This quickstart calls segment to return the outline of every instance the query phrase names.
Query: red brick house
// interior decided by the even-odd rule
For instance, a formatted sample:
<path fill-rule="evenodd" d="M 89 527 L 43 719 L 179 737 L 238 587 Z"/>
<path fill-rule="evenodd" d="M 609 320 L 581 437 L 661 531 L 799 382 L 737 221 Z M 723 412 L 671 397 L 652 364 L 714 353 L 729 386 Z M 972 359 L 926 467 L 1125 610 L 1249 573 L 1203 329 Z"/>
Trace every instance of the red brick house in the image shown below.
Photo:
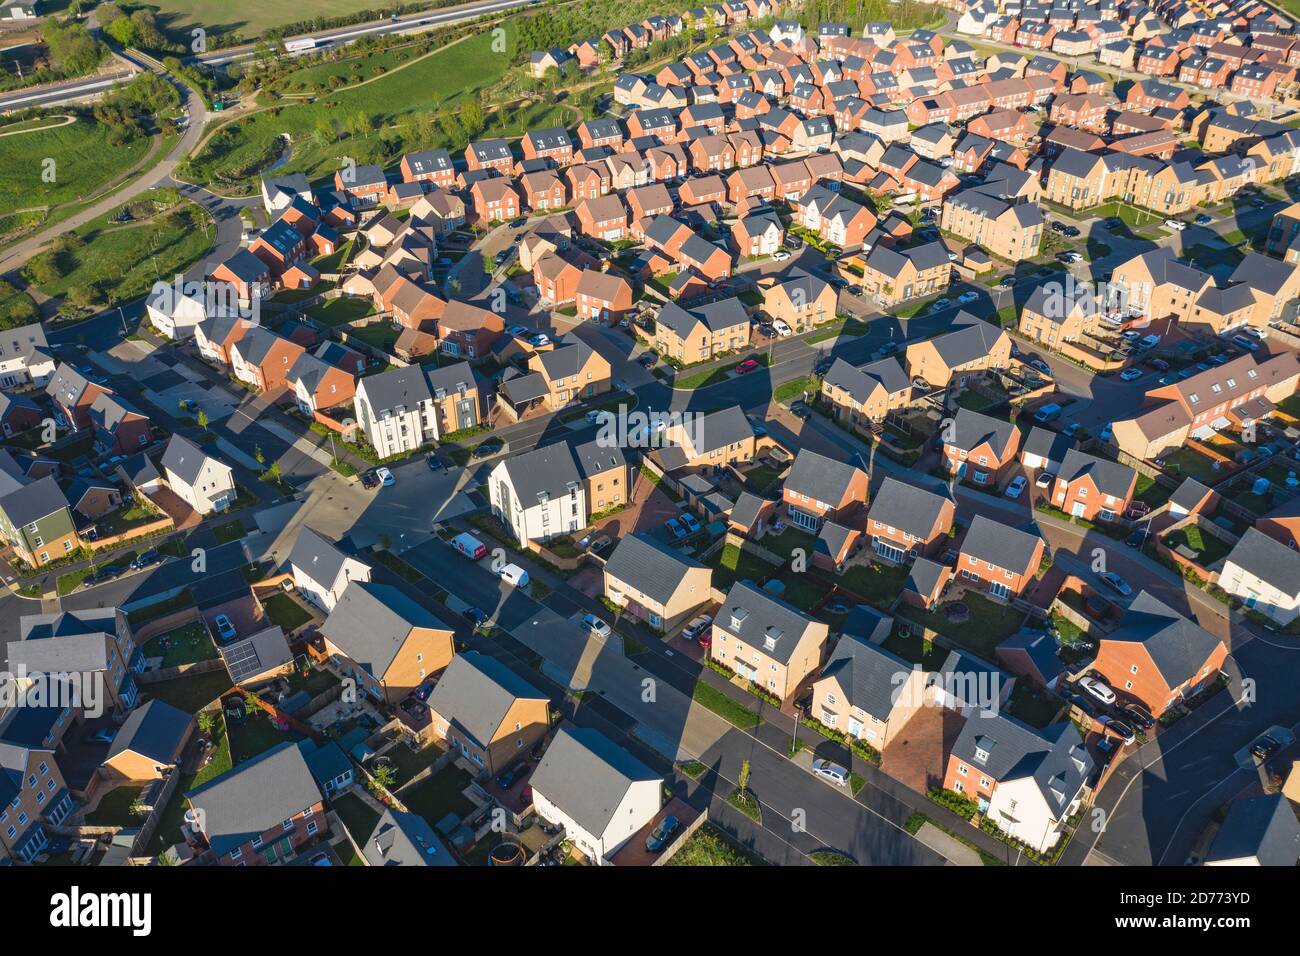
<path fill-rule="evenodd" d="M 1033 584 L 1045 550 L 1045 542 L 1036 535 L 994 521 L 982 515 L 975 515 L 962 541 L 956 564 L 958 580 L 963 586 L 980 590 L 1005 600 L 1022 597 Z"/>
<path fill-rule="evenodd" d="M 585 235 L 598 240 L 613 242 L 625 238 L 627 231 L 627 211 L 621 198 L 616 195 L 607 195 L 591 199 L 587 199 L 578 203 L 576 210 L 580 231 Z"/>
<path fill-rule="evenodd" d="M 1114 522 L 1120 518 L 1131 504 L 1136 487 L 1137 473 L 1133 468 L 1108 460 L 1099 458 L 1071 448 L 1064 456 L 1051 492 L 1051 504 L 1067 514 L 1090 521 Z"/>
<path fill-rule="evenodd" d="M 477 181 L 471 189 L 472 206 L 475 219 L 480 224 L 511 220 L 519 215 L 521 208 L 519 196 L 508 179 L 500 177 Z"/>

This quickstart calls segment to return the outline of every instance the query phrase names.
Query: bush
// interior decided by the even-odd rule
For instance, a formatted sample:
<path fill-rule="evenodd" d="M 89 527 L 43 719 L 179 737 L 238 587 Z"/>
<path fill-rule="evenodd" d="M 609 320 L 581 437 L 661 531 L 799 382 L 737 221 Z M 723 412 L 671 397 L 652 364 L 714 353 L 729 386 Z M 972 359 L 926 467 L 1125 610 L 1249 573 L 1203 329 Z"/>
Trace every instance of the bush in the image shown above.
<path fill-rule="evenodd" d="M 931 787 L 928 792 L 928 797 L 937 804 L 950 810 L 966 820 L 970 820 L 978 811 L 978 804 L 969 798 L 954 791 L 938 787 Z"/>

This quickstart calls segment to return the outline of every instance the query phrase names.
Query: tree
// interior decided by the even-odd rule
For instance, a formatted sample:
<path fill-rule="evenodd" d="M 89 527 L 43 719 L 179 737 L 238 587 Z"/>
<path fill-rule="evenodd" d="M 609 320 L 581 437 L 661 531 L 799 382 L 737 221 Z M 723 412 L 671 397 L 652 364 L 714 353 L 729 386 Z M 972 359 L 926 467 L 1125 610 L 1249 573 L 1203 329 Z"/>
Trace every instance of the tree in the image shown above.
<path fill-rule="evenodd" d="M 396 782 L 396 772 L 391 763 L 377 763 L 371 773 L 372 779 L 369 785 L 372 792 L 377 794 L 390 787 Z"/>
<path fill-rule="evenodd" d="M 265 465 L 265 456 L 259 444 L 255 448 L 255 454 L 254 456 L 259 465 Z"/>
<path fill-rule="evenodd" d="M 196 421 L 199 427 L 206 431 L 209 423 L 209 418 L 206 412 L 201 407 L 196 414 Z"/>
<path fill-rule="evenodd" d="M 278 485 L 280 484 L 282 479 L 281 470 L 281 466 L 279 462 L 273 462 L 268 471 L 272 483 Z"/>
<path fill-rule="evenodd" d="M 750 778 L 750 764 L 749 760 L 743 760 L 738 779 L 738 789 L 743 795 L 748 789 L 748 785 Z"/>
<path fill-rule="evenodd" d="M 459 112 L 459 117 L 466 136 L 472 140 L 482 133 L 486 122 L 482 106 L 477 99 L 468 99 L 462 105 Z"/>

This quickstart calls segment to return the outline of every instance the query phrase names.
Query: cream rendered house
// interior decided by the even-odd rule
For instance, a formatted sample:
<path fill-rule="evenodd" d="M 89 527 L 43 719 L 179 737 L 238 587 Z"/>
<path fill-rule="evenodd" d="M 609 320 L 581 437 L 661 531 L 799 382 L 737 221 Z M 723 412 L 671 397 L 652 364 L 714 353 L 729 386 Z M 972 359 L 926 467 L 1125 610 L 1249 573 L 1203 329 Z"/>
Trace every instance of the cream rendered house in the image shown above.
<path fill-rule="evenodd" d="M 174 433 L 161 459 L 162 470 L 169 488 L 188 505 L 201 515 L 224 511 L 236 500 L 237 494 L 233 471 L 229 466 L 207 454 L 183 436 Z"/>
<path fill-rule="evenodd" d="M 1228 556 L 1217 583 L 1229 594 L 1242 600 L 1247 608 L 1267 616 L 1280 625 L 1286 626 L 1300 616 L 1300 553 L 1251 527 L 1245 533 Z"/>
<path fill-rule="evenodd" d="M 303 596 L 326 612 L 332 611 L 350 581 L 370 582 L 372 570 L 369 565 L 341 551 L 335 544 L 305 525 L 299 532 L 289 559 L 295 585 Z"/>

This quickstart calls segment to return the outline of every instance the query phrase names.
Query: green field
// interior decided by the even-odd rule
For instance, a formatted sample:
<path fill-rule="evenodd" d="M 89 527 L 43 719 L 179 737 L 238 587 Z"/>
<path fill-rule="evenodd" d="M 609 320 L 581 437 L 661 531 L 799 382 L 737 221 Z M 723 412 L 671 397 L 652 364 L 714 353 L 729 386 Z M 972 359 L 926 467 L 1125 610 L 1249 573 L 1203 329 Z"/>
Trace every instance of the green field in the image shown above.
<path fill-rule="evenodd" d="M 492 35 L 484 33 L 444 48 L 373 83 L 264 111 L 231 124 L 214 135 L 189 165 L 189 174 L 199 182 L 235 182 L 252 175 L 278 157 L 282 145 L 276 141 L 282 132 L 290 135 L 293 154 L 279 173 L 305 172 L 314 177 L 334 171 L 345 154 L 362 161 L 366 149 L 379 146 L 379 131 L 404 114 L 454 105 L 500 80 L 510 64 L 507 57 L 491 52 Z M 361 137 L 339 133 L 326 137 L 317 135 L 319 123 L 340 123 L 360 112 L 371 118 L 374 131 Z M 416 148 L 416 144 L 403 144 L 403 149 Z"/>
<path fill-rule="evenodd" d="M 74 291 L 95 290 L 88 300 L 98 304 L 112 304 L 144 295 L 158 279 L 169 280 L 205 255 L 211 247 L 214 235 L 213 223 L 197 205 L 185 202 L 176 211 L 126 225 L 107 225 L 99 219 L 77 232 L 84 242 L 80 248 L 57 254 L 60 274 L 46 281 L 37 281 L 33 259 L 24 269 L 24 276 L 40 291 L 51 297 L 63 297 Z"/>
<path fill-rule="evenodd" d="M 0 137 L 0 215 L 6 215 L 23 208 L 57 205 L 89 196 L 100 186 L 124 172 L 147 155 L 150 143 L 147 138 L 140 138 L 125 145 L 108 147 L 108 128 L 84 117 L 74 123 L 52 129 Z M 45 160 L 53 160 L 52 167 Z"/>
<path fill-rule="evenodd" d="M 329 18 L 348 15 L 362 10 L 380 8 L 382 4 L 345 0 L 300 0 L 292 4 L 267 3 L 262 0 L 154 0 L 148 5 L 156 9 L 159 25 L 172 35 L 188 37 L 193 27 L 201 27 L 212 35 L 237 32 L 250 39 L 272 28 L 317 17 Z"/>

